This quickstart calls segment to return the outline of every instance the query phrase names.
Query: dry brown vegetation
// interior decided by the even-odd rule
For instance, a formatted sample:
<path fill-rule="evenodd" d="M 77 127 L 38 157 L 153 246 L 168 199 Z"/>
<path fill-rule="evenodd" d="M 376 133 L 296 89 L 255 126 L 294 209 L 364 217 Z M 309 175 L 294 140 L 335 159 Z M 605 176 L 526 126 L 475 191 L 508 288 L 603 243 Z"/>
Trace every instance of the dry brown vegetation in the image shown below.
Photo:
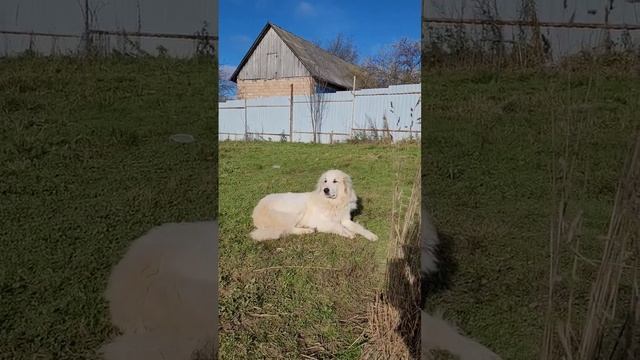
<path fill-rule="evenodd" d="M 582 243 L 591 239 L 585 239 L 581 236 L 582 212 L 578 209 L 572 209 L 572 186 L 575 162 L 570 149 L 573 145 L 567 135 L 565 156 L 557 160 L 558 165 L 554 170 L 554 185 L 556 208 L 556 215 L 553 222 L 550 237 L 549 291 L 546 313 L 546 322 L 541 355 L 542 360 L 563 358 L 584 360 L 599 359 L 636 359 L 640 357 L 640 245 L 640 134 L 632 147 L 619 182 L 612 209 L 607 233 L 598 239 L 601 246 L 600 258 L 590 258 L 583 254 Z M 579 288 L 586 285 L 590 287 L 586 309 L 577 308 Z M 570 273 L 563 273 L 561 264 L 566 264 L 570 260 Z M 561 297 L 562 292 L 569 297 Z"/>
<path fill-rule="evenodd" d="M 369 323 L 368 334 L 370 339 L 364 350 L 362 359 L 413 359 L 419 357 L 420 341 L 420 253 L 419 249 L 420 229 L 420 204 L 421 198 L 420 171 L 418 171 L 414 180 L 414 184 L 409 196 L 403 194 L 397 182 L 394 190 L 393 205 L 391 216 L 391 232 L 387 255 L 387 266 L 385 274 L 385 288 L 369 306 L 368 317 Z"/>

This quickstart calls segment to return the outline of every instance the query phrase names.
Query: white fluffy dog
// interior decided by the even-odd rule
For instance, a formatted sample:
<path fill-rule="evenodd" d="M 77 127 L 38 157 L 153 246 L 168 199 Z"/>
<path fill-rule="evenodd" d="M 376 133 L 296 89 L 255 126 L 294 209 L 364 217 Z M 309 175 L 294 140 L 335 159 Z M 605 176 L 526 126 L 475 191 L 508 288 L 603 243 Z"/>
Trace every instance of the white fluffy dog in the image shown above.
<path fill-rule="evenodd" d="M 348 175 L 339 170 L 329 170 L 320 176 L 315 191 L 303 193 L 280 193 L 267 195 L 259 201 L 252 214 L 255 229 L 250 234 L 253 239 L 257 241 L 276 239 L 288 234 L 309 234 L 315 231 L 334 234 L 353 239 L 357 233 L 374 242 L 379 238 L 373 233 L 351 219 L 351 212 L 357 209 L 357 197 L 352 185 L 352 180 Z"/>

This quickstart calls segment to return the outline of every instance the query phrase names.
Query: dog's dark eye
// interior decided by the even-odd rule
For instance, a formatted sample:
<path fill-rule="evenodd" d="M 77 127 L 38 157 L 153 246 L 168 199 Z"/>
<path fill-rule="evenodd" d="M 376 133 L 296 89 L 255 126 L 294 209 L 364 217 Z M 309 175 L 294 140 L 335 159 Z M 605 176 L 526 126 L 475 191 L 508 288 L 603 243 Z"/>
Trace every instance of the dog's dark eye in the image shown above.
<path fill-rule="evenodd" d="M 325 178 L 324 183 L 327 183 L 327 180 Z"/>
<path fill-rule="evenodd" d="M 336 181 L 334 178 L 333 183 L 337 183 L 337 179 Z"/>

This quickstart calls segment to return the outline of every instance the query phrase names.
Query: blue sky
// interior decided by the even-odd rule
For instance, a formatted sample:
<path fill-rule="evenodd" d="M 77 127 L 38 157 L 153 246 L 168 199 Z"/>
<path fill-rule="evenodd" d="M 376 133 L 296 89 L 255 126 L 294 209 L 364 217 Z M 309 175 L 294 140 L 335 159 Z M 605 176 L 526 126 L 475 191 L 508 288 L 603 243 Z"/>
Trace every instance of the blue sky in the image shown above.
<path fill-rule="evenodd" d="M 421 0 L 373 1 L 360 0 L 348 1 L 328 0 L 220 0 L 219 5 L 220 64 L 232 67 L 236 67 L 268 20 L 299 36 L 311 41 L 321 41 L 324 45 L 340 32 L 352 38 L 359 52 L 360 59 L 373 55 L 383 46 L 403 37 L 416 40 L 420 38 Z"/>

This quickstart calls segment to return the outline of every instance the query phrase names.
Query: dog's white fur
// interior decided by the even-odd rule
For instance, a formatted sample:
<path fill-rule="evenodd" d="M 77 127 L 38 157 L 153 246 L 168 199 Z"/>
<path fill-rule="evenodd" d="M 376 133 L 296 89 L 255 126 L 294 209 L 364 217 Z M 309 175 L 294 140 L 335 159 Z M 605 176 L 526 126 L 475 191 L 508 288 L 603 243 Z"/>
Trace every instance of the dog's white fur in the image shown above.
<path fill-rule="evenodd" d="M 267 195 L 258 202 L 252 214 L 253 222 L 256 229 L 251 232 L 251 237 L 257 241 L 276 239 L 289 234 L 308 234 L 316 232 L 330 233 L 353 239 L 357 233 L 374 242 L 379 238 L 373 233 L 351 219 L 351 212 L 357 209 L 357 197 L 352 185 L 350 176 L 339 170 L 329 170 L 321 175 L 314 191 L 303 193 L 280 193 Z"/>
<path fill-rule="evenodd" d="M 105 296 L 109 303 L 109 310 L 112 324 L 122 332 L 98 350 L 104 360 L 153 360 L 157 359 L 178 360 L 190 359 L 195 352 L 206 350 L 216 353 L 218 333 L 218 279 L 216 270 L 218 263 L 218 227 L 215 221 L 187 223 L 169 223 L 154 228 L 133 242 L 127 252 L 111 272 Z"/>
<path fill-rule="evenodd" d="M 421 359 L 426 360 L 431 358 L 430 350 L 444 350 L 456 356 L 461 360 L 497 360 L 501 359 L 498 355 L 479 343 L 461 334 L 456 327 L 442 318 L 441 314 L 432 315 L 423 310 L 421 312 Z M 439 243 L 437 232 L 432 222 L 429 214 L 423 205 L 421 212 L 421 249 L 421 271 L 426 274 L 438 272 L 438 266 L 437 259 L 435 255 L 435 248 Z"/>

